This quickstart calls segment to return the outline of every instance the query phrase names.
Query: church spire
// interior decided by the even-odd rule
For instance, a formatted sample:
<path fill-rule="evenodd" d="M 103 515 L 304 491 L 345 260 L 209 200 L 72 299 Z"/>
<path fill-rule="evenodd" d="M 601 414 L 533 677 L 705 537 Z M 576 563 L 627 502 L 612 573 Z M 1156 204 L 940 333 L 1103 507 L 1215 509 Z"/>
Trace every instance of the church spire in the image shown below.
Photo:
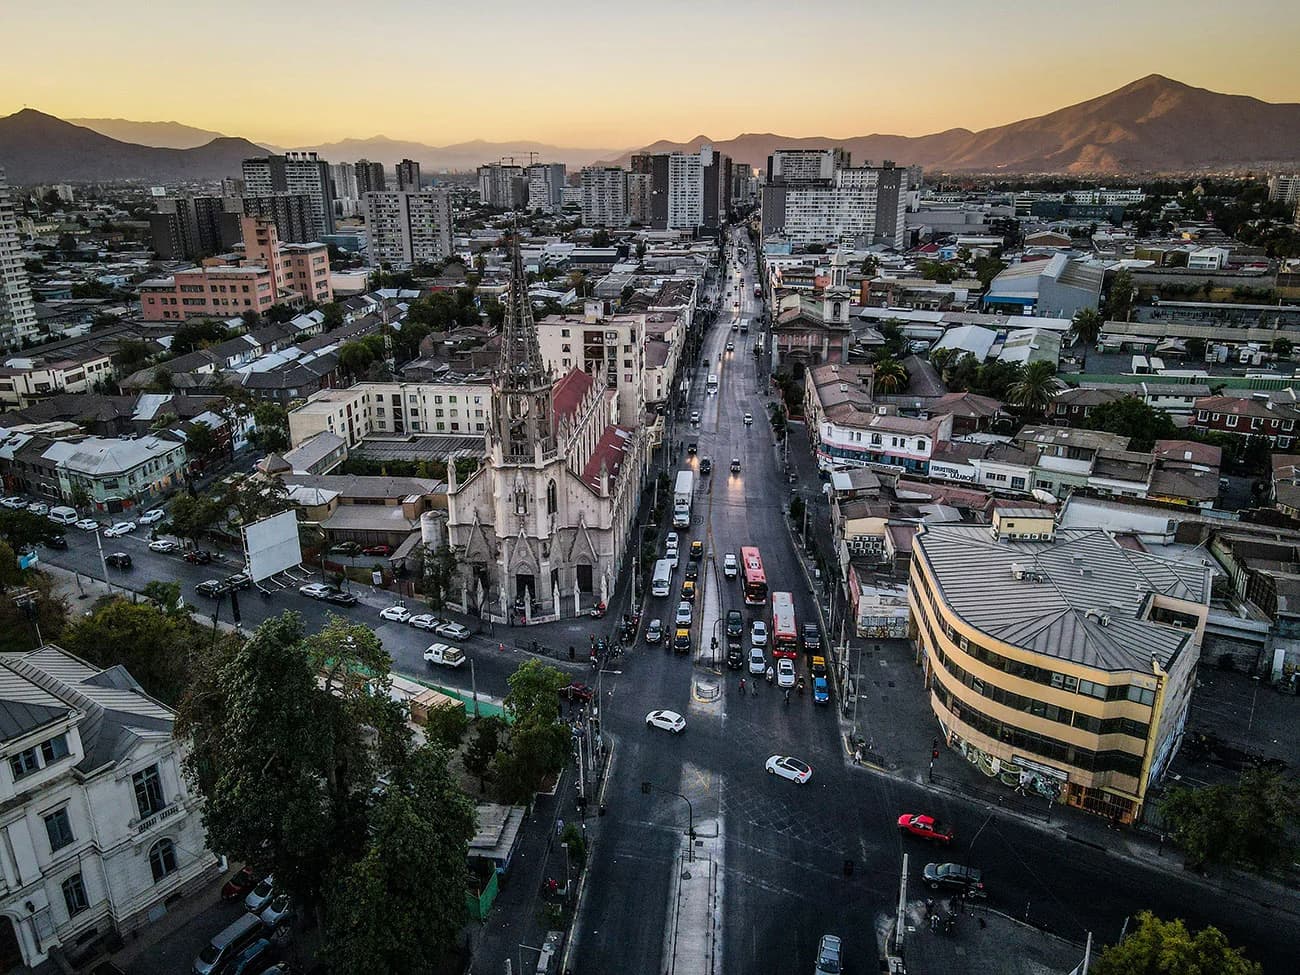
<path fill-rule="evenodd" d="M 550 383 L 549 370 L 541 357 L 538 338 L 527 287 L 527 280 L 519 244 L 518 228 L 516 225 L 512 245 L 512 263 L 498 371 L 500 384 L 504 387 L 533 388 Z"/>

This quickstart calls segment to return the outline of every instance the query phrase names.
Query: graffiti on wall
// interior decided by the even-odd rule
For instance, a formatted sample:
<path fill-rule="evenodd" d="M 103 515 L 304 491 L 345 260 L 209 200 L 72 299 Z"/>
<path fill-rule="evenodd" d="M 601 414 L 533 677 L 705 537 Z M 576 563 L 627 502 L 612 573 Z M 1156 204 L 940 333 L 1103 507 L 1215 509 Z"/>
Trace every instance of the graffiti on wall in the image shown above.
<path fill-rule="evenodd" d="M 953 748 L 986 776 L 996 779 L 1022 796 L 1036 796 L 1054 801 L 1059 800 L 1064 781 L 1043 771 L 1012 760 L 1002 759 L 987 752 L 972 743 L 954 736 L 951 743 Z"/>

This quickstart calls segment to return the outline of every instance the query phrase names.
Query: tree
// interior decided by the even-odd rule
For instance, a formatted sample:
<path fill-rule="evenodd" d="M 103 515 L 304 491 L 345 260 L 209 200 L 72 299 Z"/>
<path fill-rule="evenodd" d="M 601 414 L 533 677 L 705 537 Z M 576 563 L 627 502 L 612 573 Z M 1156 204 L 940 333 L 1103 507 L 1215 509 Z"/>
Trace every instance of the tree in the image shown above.
<path fill-rule="evenodd" d="M 252 414 L 254 427 L 249 437 L 259 449 L 269 452 L 286 450 L 289 446 L 288 414 L 284 407 L 272 401 L 264 401 L 255 406 Z"/>
<path fill-rule="evenodd" d="M 422 555 L 424 591 L 433 609 L 442 609 L 452 590 L 458 563 L 453 552 L 445 545 L 436 548 L 425 544 Z"/>
<path fill-rule="evenodd" d="M 223 510 L 215 500 L 207 496 L 194 497 L 184 492 L 175 496 L 168 505 L 168 514 L 171 533 L 195 543 L 209 530 L 213 527 L 222 516 Z"/>
<path fill-rule="evenodd" d="M 1228 856 L 1227 846 L 1223 841 L 1228 831 L 1230 819 L 1230 787 L 1220 785 L 1200 788 L 1176 785 L 1168 790 L 1159 803 L 1160 811 L 1169 825 L 1173 838 L 1187 856 L 1190 863 L 1198 867 L 1218 862 Z"/>
<path fill-rule="evenodd" d="M 324 936 L 324 953 L 334 971 L 397 975 L 434 971 L 434 961 L 456 947 L 465 914 L 465 864 L 476 821 L 474 808 L 456 786 L 447 769 L 447 753 L 432 745 L 414 751 L 372 810 L 366 848 L 359 859 L 341 869 L 329 892 L 326 914 L 328 921 Z"/>
<path fill-rule="evenodd" d="M 203 639 L 199 626 L 186 614 L 174 611 L 180 588 L 178 583 L 153 582 L 154 594 L 170 601 L 165 609 L 154 602 L 134 603 L 123 598 L 114 598 L 99 606 L 89 615 L 75 618 L 64 632 L 62 643 L 71 652 L 100 667 L 124 666 L 147 693 L 174 707 L 188 690 L 191 654 Z"/>
<path fill-rule="evenodd" d="M 594 231 L 591 242 L 591 247 L 605 248 L 610 246 L 610 236 L 607 230 L 602 228 Z"/>
<path fill-rule="evenodd" d="M 1126 267 L 1117 272 L 1112 281 L 1106 302 L 1106 317 L 1113 321 L 1126 321 L 1130 318 L 1136 294 L 1136 290 L 1131 273 Z"/>
<path fill-rule="evenodd" d="M 425 730 L 429 740 L 451 751 L 459 747 L 469 727 L 469 718 L 463 705 L 458 702 L 453 702 L 443 706 L 434 708 L 429 711 Z"/>
<path fill-rule="evenodd" d="M 1279 336 L 1273 340 L 1272 349 L 1274 356 L 1281 359 L 1289 359 L 1293 353 L 1294 346 L 1291 340 L 1283 336 Z"/>
<path fill-rule="evenodd" d="M 290 509 L 287 490 L 282 482 L 277 479 L 256 474 L 229 481 L 219 495 L 214 499 L 223 515 L 234 509 L 227 521 L 233 526 L 246 525 Z"/>
<path fill-rule="evenodd" d="M 68 606 L 65 600 L 55 593 L 51 579 L 45 573 L 29 570 L 24 572 L 18 569 L 14 551 L 7 543 L 0 541 L 0 584 L 6 589 L 10 586 L 19 584 L 35 591 L 34 596 L 19 603 L 8 595 L 0 597 L 0 652 L 28 652 L 39 647 L 41 642 L 55 642 L 60 640 L 68 617 Z"/>
<path fill-rule="evenodd" d="M 1094 345 L 1100 333 L 1103 322 L 1101 316 L 1097 310 L 1090 308 L 1081 308 L 1075 314 L 1073 320 L 1073 330 L 1081 342 L 1086 346 Z"/>
<path fill-rule="evenodd" d="M 943 284 L 952 283 L 960 274 L 960 268 L 956 265 L 946 262 L 924 259 L 918 262 L 918 270 L 922 277 Z"/>
<path fill-rule="evenodd" d="M 171 356 L 178 356 L 222 342 L 229 338 L 229 331 L 221 322 L 204 319 L 198 319 L 178 325 L 168 350 Z"/>
<path fill-rule="evenodd" d="M 1088 428 L 1131 438 L 1130 450 L 1149 451 L 1157 440 L 1176 438 L 1179 431 L 1166 411 L 1150 406 L 1137 396 L 1130 395 L 1093 407 L 1085 421 Z"/>
<path fill-rule="evenodd" d="M 337 302 L 329 302 L 320 307 L 323 317 L 323 332 L 332 332 L 344 325 L 344 314 L 342 306 Z"/>
<path fill-rule="evenodd" d="M 183 611 L 181 582 L 154 580 L 145 584 L 140 593 L 158 608 L 168 613 L 178 613 Z"/>
<path fill-rule="evenodd" d="M 144 340 L 136 339 L 122 339 L 117 342 L 113 357 L 124 370 L 130 370 L 138 368 L 148 361 L 150 354 L 149 346 Z"/>
<path fill-rule="evenodd" d="M 980 282 L 983 289 L 987 290 L 992 280 L 1003 270 L 1007 267 L 1006 263 L 996 258 L 990 257 L 978 257 L 972 265 L 974 275 Z"/>
<path fill-rule="evenodd" d="M 501 746 L 501 739 L 506 727 L 503 720 L 495 716 L 477 718 L 473 724 L 473 736 L 464 753 L 463 760 L 466 771 L 478 778 L 481 793 L 485 791 L 486 781 L 491 776 L 495 758 Z"/>
<path fill-rule="evenodd" d="M 23 551 L 45 542 L 56 535 L 60 534 L 60 529 L 46 518 L 32 513 L 24 509 L 6 509 L 0 510 L 0 538 L 15 552 Z"/>
<path fill-rule="evenodd" d="M 1092 970 L 1095 975 L 1261 975 L 1262 968 L 1231 947 L 1222 933 L 1214 927 L 1208 927 L 1192 935 L 1181 920 L 1165 921 L 1146 911 L 1138 913 L 1136 925 L 1122 942 L 1105 947 Z"/>
<path fill-rule="evenodd" d="M 1054 363 L 1041 360 L 1030 363 L 1023 369 L 1019 378 L 1008 387 L 1006 395 L 1007 402 L 1026 411 L 1039 414 L 1043 413 L 1050 404 L 1063 385 L 1056 376 Z"/>
<path fill-rule="evenodd" d="M 371 335 L 360 339 L 346 342 L 341 345 L 337 353 L 340 368 L 349 376 L 359 376 L 365 373 L 369 366 L 383 357 L 383 339 L 377 335 Z"/>
<path fill-rule="evenodd" d="M 1206 358 L 1207 348 L 1207 341 L 1198 337 L 1193 337 L 1186 340 L 1184 345 L 1188 358 L 1195 362 L 1204 362 Z"/>
<path fill-rule="evenodd" d="M 901 392 L 906 388 L 910 378 L 907 370 L 898 360 L 891 358 L 882 358 L 874 364 L 874 388 L 881 393 L 888 394 Z"/>
<path fill-rule="evenodd" d="M 507 678 L 510 690 L 503 703 L 513 719 L 506 750 L 497 755 L 495 769 L 498 779 L 505 787 L 508 801 L 522 801 L 538 789 L 546 777 L 562 768 L 568 754 L 569 731 L 560 718 L 558 691 L 568 683 L 567 675 L 555 668 L 530 659 Z"/>
<path fill-rule="evenodd" d="M 215 455 L 221 446 L 213 428 L 202 422 L 194 422 L 189 427 L 186 434 L 186 443 L 187 453 L 193 458 L 208 459 Z"/>

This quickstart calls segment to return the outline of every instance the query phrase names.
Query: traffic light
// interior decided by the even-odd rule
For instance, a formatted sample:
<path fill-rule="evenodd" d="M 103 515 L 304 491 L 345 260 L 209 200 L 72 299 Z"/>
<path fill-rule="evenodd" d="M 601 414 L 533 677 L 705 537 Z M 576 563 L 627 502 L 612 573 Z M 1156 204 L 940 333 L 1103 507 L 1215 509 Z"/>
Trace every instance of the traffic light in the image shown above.
<path fill-rule="evenodd" d="M 939 756 L 939 741 L 937 737 L 932 740 L 932 759 L 937 759 Z"/>

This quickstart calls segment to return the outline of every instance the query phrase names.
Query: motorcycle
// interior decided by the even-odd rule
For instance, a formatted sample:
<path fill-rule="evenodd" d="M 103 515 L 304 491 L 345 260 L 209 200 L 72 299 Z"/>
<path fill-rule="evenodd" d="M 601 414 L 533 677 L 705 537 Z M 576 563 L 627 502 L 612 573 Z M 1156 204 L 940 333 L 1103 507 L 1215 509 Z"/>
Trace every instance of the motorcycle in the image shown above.
<path fill-rule="evenodd" d="M 590 611 L 591 618 L 600 619 L 604 617 L 606 613 L 606 604 L 602 601 Z"/>
<path fill-rule="evenodd" d="M 797 685 L 798 691 L 801 696 L 804 693 L 805 685 L 804 679 L 802 676 L 798 678 Z"/>

